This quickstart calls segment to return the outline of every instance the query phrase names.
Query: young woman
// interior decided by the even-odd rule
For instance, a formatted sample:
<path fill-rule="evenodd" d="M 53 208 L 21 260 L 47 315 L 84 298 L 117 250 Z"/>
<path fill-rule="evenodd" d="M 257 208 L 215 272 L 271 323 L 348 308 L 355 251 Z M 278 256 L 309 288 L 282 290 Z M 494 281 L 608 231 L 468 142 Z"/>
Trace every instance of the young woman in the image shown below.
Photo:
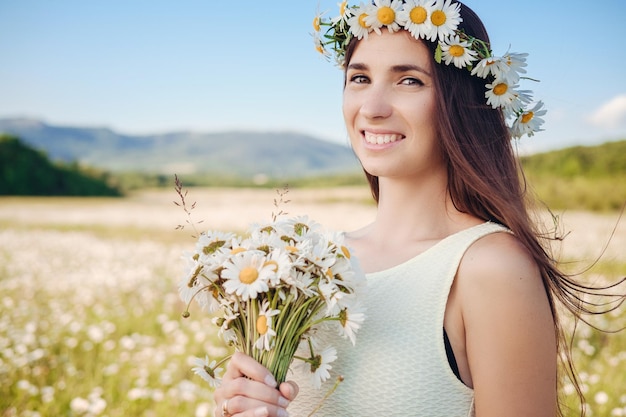
<path fill-rule="evenodd" d="M 306 416 L 323 400 L 318 416 L 516 416 L 553 417 L 560 414 L 557 391 L 560 353 L 565 349 L 556 304 L 562 302 L 576 313 L 581 312 L 576 283 L 558 271 L 526 209 L 524 184 L 510 139 L 535 130 L 541 125 L 539 105 L 528 111 L 530 99 L 526 92 L 512 91 L 519 75 L 505 72 L 523 67 L 523 55 L 510 54 L 500 59 L 491 56 L 487 34 L 478 17 L 467 6 L 450 0 L 424 1 L 381 0 L 349 9 L 344 2 L 341 16 L 329 22 L 332 45 L 345 72 L 343 112 L 351 144 L 363 167 L 379 209 L 373 223 L 345 235 L 368 278 L 367 315 L 354 347 L 347 345 L 338 349 L 340 359 L 332 368 L 346 378 L 334 394 L 324 400 L 325 391 L 312 389 L 305 375 L 293 374 L 294 381 L 278 386 L 268 371 L 250 358 L 238 353 L 231 359 L 221 385 L 215 392 L 216 416 Z"/>

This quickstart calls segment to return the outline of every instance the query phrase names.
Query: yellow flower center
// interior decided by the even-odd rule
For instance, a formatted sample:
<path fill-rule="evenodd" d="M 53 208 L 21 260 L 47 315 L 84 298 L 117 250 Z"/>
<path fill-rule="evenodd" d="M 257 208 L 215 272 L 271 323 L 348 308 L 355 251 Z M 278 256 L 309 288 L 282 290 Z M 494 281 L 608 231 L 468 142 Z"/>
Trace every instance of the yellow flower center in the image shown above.
<path fill-rule="evenodd" d="M 528 123 L 534 117 L 534 113 L 531 111 L 528 112 L 523 114 L 521 120 L 522 123 Z"/>
<path fill-rule="evenodd" d="M 465 52 L 465 48 L 459 45 L 451 45 L 449 49 L 450 56 L 451 55 L 455 57 L 459 57 L 463 56 Z"/>
<path fill-rule="evenodd" d="M 274 272 L 277 272 L 278 270 L 278 264 L 277 262 L 273 260 L 270 260 L 266 262 L 265 261 L 264 266 L 270 266 L 270 264 L 273 268 Z"/>
<path fill-rule="evenodd" d="M 285 246 L 285 250 L 286 250 L 292 253 L 297 253 L 298 251 L 298 250 L 295 246 L 287 245 Z"/>
<path fill-rule="evenodd" d="M 347 247 L 343 246 L 341 246 L 341 250 L 344 255 L 347 259 L 350 259 L 351 255 L 349 249 Z"/>
<path fill-rule="evenodd" d="M 343 16 L 345 15 L 345 12 L 347 4 L 348 1 L 346 0 L 340 4 L 340 15 Z"/>
<path fill-rule="evenodd" d="M 508 89 L 508 85 L 505 83 L 499 83 L 501 84 L 497 84 L 493 89 L 493 93 L 498 96 L 500 96 L 506 93 Z"/>
<path fill-rule="evenodd" d="M 313 26 L 315 31 L 318 32 L 319 32 L 321 28 L 320 23 L 320 18 L 317 16 L 316 16 L 313 21 Z"/>
<path fill-rule="evenodd" d="M 431 18 L 431 22 L 436 26 L 440 26 L 444 25 L 447 19 L 446 13 L 441 10 L 436 10 L 432 13 Z"/>
<path fill-rule="evenodd" d="M 378 9 L 377 16 L 380 22 L 385 25 L 389 25 L 393 23 L 395 19 L 395 12 L 392 8 L 387 6 L 383 6 Z"/>
<path fill-rule="evenodd" d="M 333 272 L 331 268 L 328 268 L 327 272 L 326 270 L 326 275 L 327 277 L 332 279 L 333 275 L 334 276 Z"/>
<path fill-rule="evenodd" d="M 358 21 L 358 22 L 361 27 L 366 29 L 369 28 L 369 27 L 365 21 L 368 15 L 365 13 L 363 13 L 359 16 Z"/>
<path fill-rule="evenodd" d="M 254 282 L 258 277 L 258 272 L 256 268 L 249 266 L 248 266 L 241 269 L 239 276 L 240 281 L 245 284 L 250 284 Z"/>
<path fill-rule="evenodd" d="M 422 24 L 426 21 L 427 17 L 427 13 L 426 9 L 420 6 L 417 6 L 412 9 L 409 14 L 410 19 L 412 23 L 418 24 Z"/>
<path fill-rule="evenodd" d="M 268 331 L 267 318 L 266 316 L 262 315 L 260 316 L 259 316 L 256 323 L 256 327 L 257 331 L 260 335 L 264 335 Z"/>
<path fill-rule="evenodd" d="M 239 253 L 247 251 L 246 250 L 246 249 L 242 247 L 232 248 L 231 253 L 233 255 L 235 255 Z"/>
<path fill-rule="evenodd" d="M 348 316 L 347 311 L 348 310 L 344 309 L 340 311 L 339 316 L 339 320 L 343 328 L 344 327 L 345 327 L 348 320 Z"/>

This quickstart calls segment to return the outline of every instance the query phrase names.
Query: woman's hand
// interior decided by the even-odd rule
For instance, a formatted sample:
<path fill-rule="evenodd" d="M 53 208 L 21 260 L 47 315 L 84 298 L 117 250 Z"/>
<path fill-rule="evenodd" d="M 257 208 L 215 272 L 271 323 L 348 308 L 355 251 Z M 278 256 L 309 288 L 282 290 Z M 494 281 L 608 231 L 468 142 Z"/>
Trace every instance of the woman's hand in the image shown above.
<path fill-rule="evenodd" d="M 214 417 L 288 417 L 286 409 L 288 405 L 296 396 L 298 392 L 298 386 L 292 382 L 281 383 L 277 389 L 277 382 L 269 371 L 252 358 L 242 353 L 236 352 L 229 361 L 220 387 L 214 391 L 214 400 L 216 405 Z"/>

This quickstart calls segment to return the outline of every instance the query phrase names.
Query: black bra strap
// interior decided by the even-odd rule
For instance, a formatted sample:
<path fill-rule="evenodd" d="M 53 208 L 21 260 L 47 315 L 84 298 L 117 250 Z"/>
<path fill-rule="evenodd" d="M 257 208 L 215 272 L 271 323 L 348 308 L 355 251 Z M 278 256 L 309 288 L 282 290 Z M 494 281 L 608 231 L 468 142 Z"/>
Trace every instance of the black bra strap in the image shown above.
<path fill-rule="evenodd" d="M 453 372 L 459 380 L 461 380 L 459 371 L 455 356 L 445 329 L 445 327 L 443 331 L 445 349 L 447 358 L 450 366 Z"/>

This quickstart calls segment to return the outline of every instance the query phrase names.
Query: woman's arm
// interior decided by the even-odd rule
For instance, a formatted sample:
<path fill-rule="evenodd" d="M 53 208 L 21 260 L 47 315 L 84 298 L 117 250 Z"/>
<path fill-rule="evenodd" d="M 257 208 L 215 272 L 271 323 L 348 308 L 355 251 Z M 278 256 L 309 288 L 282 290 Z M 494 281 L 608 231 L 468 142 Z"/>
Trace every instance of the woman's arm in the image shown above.
<path fill-rule="evenodd" d="M 467 359 L 475 394 L 476 417 L 515 416 L 555 417 L 557 408 L 557 354 L 555 326 L 546 291 L 536 264 L 522 245 L 511 234 L 497 233 L 478 240 L 467 252 L 459 268 L 457 279 L 457 288 L 461 303 L 461 313 L 465 330 Z"/>
<path fill-rule="evenodd" d="M 231 416 L 236 417 L 284 417 L 288 416 L 286 409 L 288 405 L 296 396 L 298 392 L 297 384 L 290 382 L 283 383 L 276 389 L 277 383 L 271 373 L 264 367 L 247 355 L 237 352 L 232 357 L 229 362 L 221 384 L 214 392 L 214 399 L 216 406 L 214 413 L 215 417 Z"/>

